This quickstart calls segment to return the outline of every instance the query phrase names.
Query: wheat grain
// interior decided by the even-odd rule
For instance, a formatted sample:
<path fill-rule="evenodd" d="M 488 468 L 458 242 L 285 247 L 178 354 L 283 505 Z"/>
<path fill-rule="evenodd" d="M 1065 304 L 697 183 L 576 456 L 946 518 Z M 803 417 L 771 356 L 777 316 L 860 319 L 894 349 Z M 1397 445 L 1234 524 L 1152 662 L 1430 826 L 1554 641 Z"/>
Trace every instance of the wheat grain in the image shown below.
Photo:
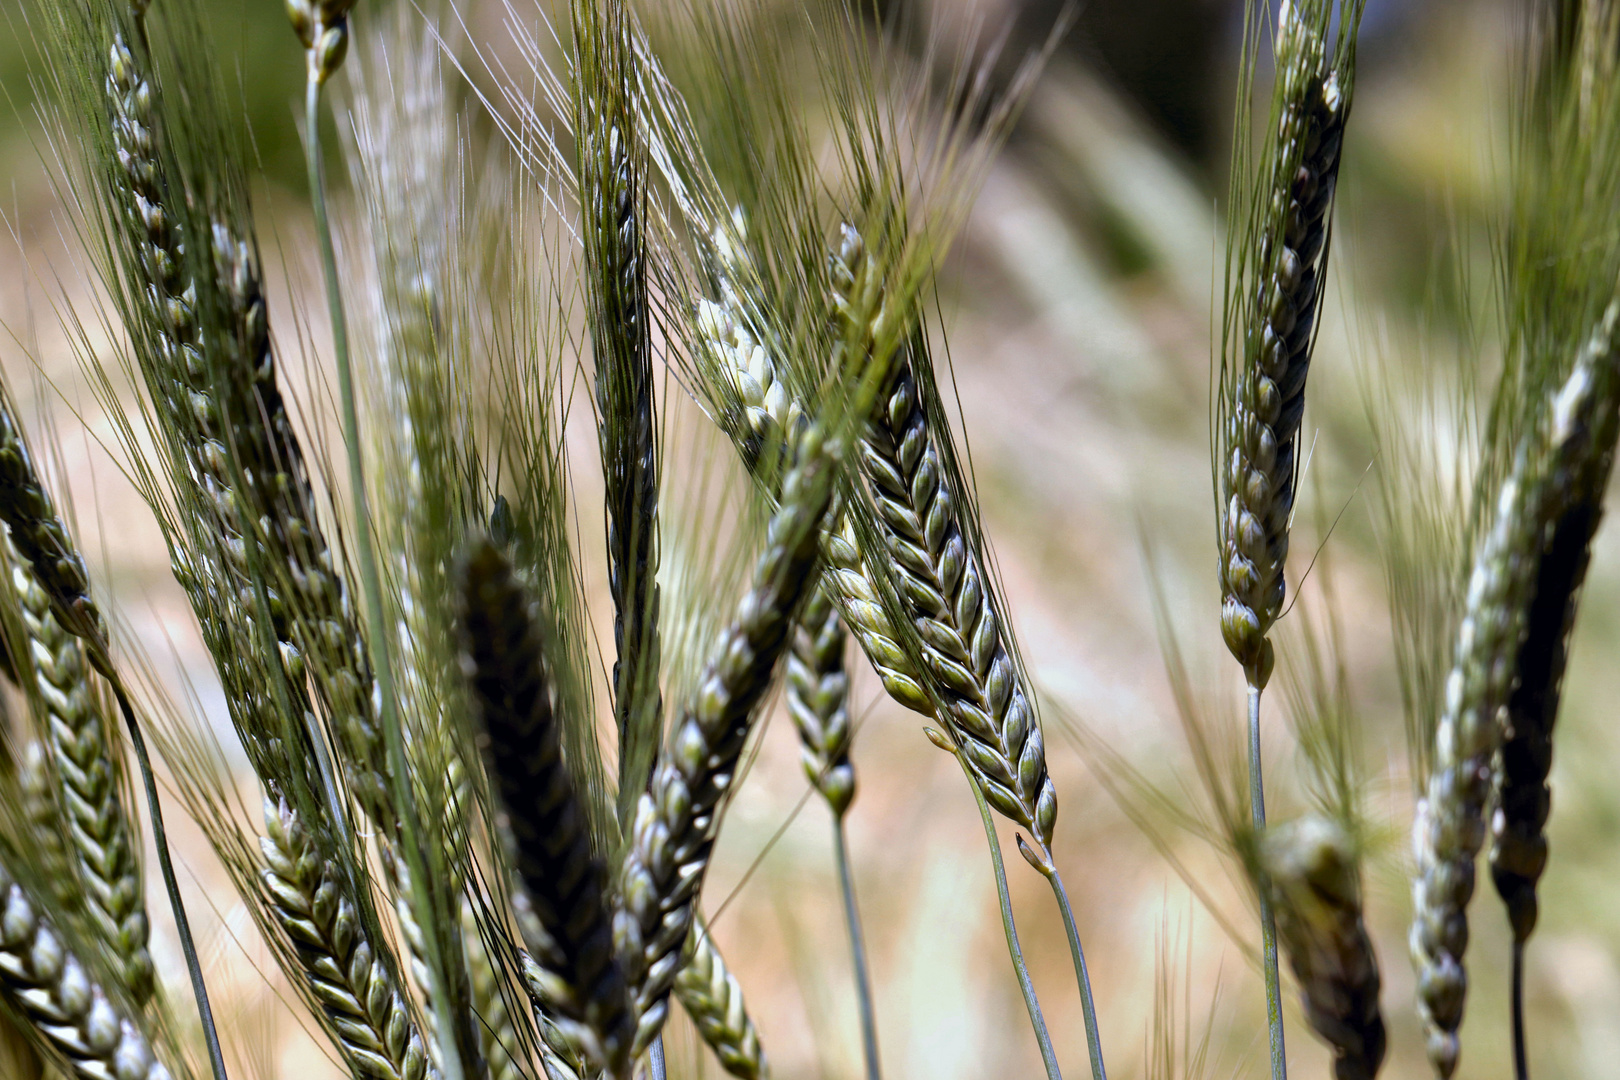
<path fill-rule="evenodd" d="M 1376 958 L 1364 924 L 1359 869 L 1349 838 L 1335 822 L 1315 816 L 1268 829 L 1259 842 L 1258 861 L 1262 880 L 1277 914 L 1278 933 L 1300 986 L 1305 1014 L 1313 1029 L 1333 1048 L 1335 1080 L 1374 1080 L 1386 1052 L 1386 1033 L 1379 1007 L 1380 978 Z"/>
<path fill-rule="evenodd" d="M 1050 848 L 1057 811 L 1055 790 L 1047 774 L 1043 740 L 1019 668 L 1007 648 L 978 552 L 965 536 L 958 517 L 957 502 L 919 388 L 914 365 L 929 362 L 920 341 L 903 350 L 862 443 L 861 466 L 873 493 L 879 530 L 898 579 L 897 590 L 920 640 L 923 661 L 940 698 L 939 705 L 968 765 L 984 785 L 986 797 L 998 811 L 1031 831 L 1044 853 Z M 875 271 L 859 233 L 847 226 L 830 271 L 836 306 L 846 327 L 845 340 L 869 340 L 873 330 L 857 321 L 883 318 L 871 279 Z"/>
<path fill-rule="evenodd" d="M 694 907 L 715 838 L 722 798 L 730 789 L 745 741 L 787 642 L 792 620 L 813 579 L 819 534 L 832 497 L 829 456 L 817 427 L 810 427 L 796 439 L 796 462 L 785 478 L 750 591 L 742 599 L 674 729 L 633 818 L 620 877 L 623 917 L 615 920 L 615 932 L 639 1020 L 636 1042 L 638 1051 L 653 1042 L 667 1015 L 667 1001 L 694 918 Z"/>
<path fill-rule="evenodd" d="M 1277 122 L 1267 189 L 1256 198 L 1252 262 L 1254 295 L 1243 310 L 1240 371 L 1223 372 L 1224 414 L 1217 420 L 1223 638 L 1255 687 L 1264 687 L 1273 661 L 1266 634 L 1282 610 L 1286 589 L 1284 573 L 1297 478 L 1298 438 L 1320 300 L 1331 209 L 1349 103 L 1347 75 L 1327 62 L 1324 17 L 1298 11 L 1294 0 L 1285 0 L 1279 12 L 1276 38 Z"/>
<path fill-rule="evenodd" d="M 740 984 L 727 968 L 706 927 L 700 920 L 695 920 L 684 955 L 684 963 L 674 982 L 674 993 L 726 1071 L 742 1080 L 763 1080 L 769 1076 L 768 1065 L 754 1024 L 746 1008 Z"/>
<path fill-rule="evenodd" d="M 0 991 L 9 1007 L 32 1024 L 43 1042 L 78 1080 L 170 1080 L 169 1070 L 155 1058 L 151 1042 L 132 1016 L 96 981 L 5 865 L 0 864 Z"/>
<path fill-rule="evenodd" d="M 264 859 L 263 883 L 274 917 L 291 942 L 308 981 L 310 992 L 337 1038 L 339 1050 L 356 1074 L 384 1080 L 425 1080 L 435 1076 L 419 1028 L 384 961 L 368 939 L 339 869 L 325 858 L 291 806 L 265 800 L 266 833 L 259 842 Z"/>
<path fill-rule="evenodd" d="M 625 976 L 615 955 L 605 869 L 592 849 L 586 816 L 564 761 L 537 631 L 528 609 L 528 598 L 505 555 L 488 540 L 477 545 L 467 560 L 463 587 L 466 666 L 487 739 L 487 763 L 503 809 L 501 820 L 511 845 L 514 868 L 524 889 L 516 897 L 520 925 L 541 974 L 534 981 L 548 1015 L 594 1063 L 618 1078 L 629 1066 L 635 1019 L 629 1009 Z"/>
<path fill-rule="evenodd" d="M 57 781 L 57 805 L 61 808 L 91 917 L 112 952 L 119 958 L 124 988 L 137 1006 L 144 1005 L 153 993 L 153 963 L 147 948 L 149 932 L 143 885 L 122 790 L 122 770 L 109 745 L 113 729 L 87 665 L 84 644 L 59 624 L 50 598 L 28 567 L 14 563 L 12 573 L 29 637 L 30 665 L 42 711 L 43 738 L 51 753 L 50 769 Z"/>

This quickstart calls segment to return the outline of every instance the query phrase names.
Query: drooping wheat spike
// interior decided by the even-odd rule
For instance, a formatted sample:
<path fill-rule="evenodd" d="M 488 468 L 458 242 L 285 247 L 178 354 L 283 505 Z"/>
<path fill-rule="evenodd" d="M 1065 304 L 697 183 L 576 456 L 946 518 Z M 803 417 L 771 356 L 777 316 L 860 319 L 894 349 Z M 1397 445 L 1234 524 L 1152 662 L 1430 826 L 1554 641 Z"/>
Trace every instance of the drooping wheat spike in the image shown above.
<path fill-rule="evenodd" d="M 149 932 L 142 877 L 125 800 L 121 762 L 113 756 L 114 720 L 105 707 L 107 699 L 93 682 L 83 642 L 61 626 L 49 596 L 34 576 L 32 568 L 14 560 L 12 567 L 13 585 L 20 601 L 29 638 L 29 663 L 41 708 L 44 742 L 51 752 L 50 771 L 56 779 L 57 796 L 92 920 L 121 965 L 124 988 L 137 1008 L 145 1004 L 155 988 L 152 960 L 147 947 Z"/>
<path fill-rule="evenodd" d="M 151 1043 L 132 1014 L 92 976 L 36 902 L 29 897 L 7 866 L 0 862 L 0 993 L 14 1013 L 30 1022 L 64 1069 L 82 1080 L 170 1080 L 169 1070 L 156 1059 Z"/>
<path fill-rule="evenodd" d="M 368 938 L 337 866 L 324 857 L 295 810 L 285 802 L 265 801 L 265 832 L 260 844 L 264 860 L 263 879 L 274 917 L 290 939 L 349 1068 L 357 1075 L 384 1080 L 424 1080 L 435 1075 L 415 1019 L 389 970 Z"/>
<path fill-rule="evenodd" d="M 1257 860 L 1277 918 L 1278 934 L 1300 987 L 1303 1008 L 1311 1028 L 1333 1048 L 1335 1080 L 1374 1080 L 1386 1051 L 1386 1033 L 1379 1006 L 1380 977 L 1375 954 L 1364 924 L 1359 866 L 1348 835 L 1332 820 L 1311 816 L 1268 829 L 1258 843 Z"/>
<path fill-rule="evenodd" d="M 639 1021 L 635 1048 L 644 1049 L 659 1033 L 667 1014 L 667 1002 L 694 919 L 694 910 L 718 827 L 717 815 L 734 779 L 741 752 L 786 644 L 796 612 L 812 584 L 822 521 L 832 500 L 831 461 L 819 428 L 812 425 L 795 440 L 796 462 L 786 475 L 750 591 L 744 596 L 674 729 L 633 818 L 620 875 L 621 915 L 615 922 L 615 933 Z"/>
<path fill-rule="evenodd" d="M 574 41 L 573 85 L 586 296 L 595 372 L 597 418 L 605 491 L 609 581 L 614 607 L 614 712 L 620 740 L 619 817 L 626 820 L 650 768 L 660 726 L 658 611 L 658 453 L 652 365 L 644 226 L 646 206 L 644 153 L 633 108 L 628 16 L 619 0 L 576 0 L 571 6 Z"/>
<path fill-rule="evenodd" d="M 1043 738 L 1024 685 L 1022 671 L 1008 649 L 978 552 L 958 520 L 958 499 L 917 381 L 916 366 L 929 362 L 919 335 L 896 361 L 892 378 L 862 444 L 861 465 L 873 492 L 880 534 L 894 565 L 897 589 L 914 624 L 944 718 L 996 810 L 1031 831 L 1044 854 L 1050 849 L 1057 812 L 1056 792 L 1047 773 Z M 874 269 L 860 234 L 847 225 L 831 271 L 835 310 L 844 325 L 844 341 L 859 341 L 872 332 L 861 322 L 880 316 Z"/>
<path fill-rule="evenodd" d="M 674 993 L 726 1070 L 742 1080 L 765 1080 L 769 1075 L 769 1068 L 754 1024 L 746 1009 L 740 984 L 727 968 L 706 927 L 695 919 L 681 969 L 674 982 Z"/>
<path fill-rule="evenodd" d="M 523 887 L 517 895 L 520 918 L 532 954 L 542 970 L 543 1005 L 555 1023 L 612 1077 L 625 1075 L 635 1030 L 624 973 L 615 954 L 606 869 L 593 851 L 587 821 L 563 757 L 538 634 L 527 608 L 529 600 L 502 551 L 486 540 L 477 545 L 467 560 L 463 589 L 466 666 L 487 738 L 487 764 L 499 797 L 516 873 Z"/>
<path fill-rule="evenodd" d="M 786 668 L 786 702 L 800 737 L 801 758 L 807 776 L 837 817 L 843 817 L 855 795 L 855 774 L 849 756 L 853 732 L 849 709 L 849 678 L 844 664 L 848 633 L 824 588 L 813 591 L 794 627 Z"/>
<path fill-rule="evenodd" d="M 1247 162 L 1235 160 L 1233 212 L 1241 216 L 1229 241 L 1225 355 L 1220 368 L 1214 429 L 1223 637 L 1253 687 L 1264 688 L 1273 661 L 1266 635 L 1283 609 L 1288 536 L 1297 482 L 1298 437 L 1323 285 L 1332 206 L 1353 81 L 1353 45 L 1362 5 L 1354 1 L 1337 5 L 1343 18 L 1336 55 L 1329 55 L 1327 38 L 1334 0 L 1285 0 L 1278 11 L 1275 41 L 1276 82 L 1259 183 L 1248 193 L 1237 187 Z M 1244 122 L 1238 153 L 1247 153 Z M 1250 104 L 1240 100 L 1240 116 Z"/>
<path fill-rule="evenodd" d="M 1475 557 L 1463 620 L 1459 628 L 1445 707 L 1436 735 L 1433 768 L 1414 823 L 1414 918 L 1409 941 L 1418 972 L 1418 996 L 1430 1060 L 1443 1078 L 1452 1075 L 1459 1051 L 1458 1036 L 1468 986 L 1463 960 L 1468 941 L 1467 906 L 1473 892 L 1476 856 L 1485 839 L 1484 809 L 1490 792 L 1492 759 L 1500 749 L 1527 633 L 1543 554 L 1572 495 L 1570 480 L 1591 466 L 1593 432 L 1612 426 L 1620 355 L 1614 339 L 1620 306 L 1612 305 L 1541 418 L 1521 438 L 1513 466 L 1497 496 L 1492 524 Z"/>

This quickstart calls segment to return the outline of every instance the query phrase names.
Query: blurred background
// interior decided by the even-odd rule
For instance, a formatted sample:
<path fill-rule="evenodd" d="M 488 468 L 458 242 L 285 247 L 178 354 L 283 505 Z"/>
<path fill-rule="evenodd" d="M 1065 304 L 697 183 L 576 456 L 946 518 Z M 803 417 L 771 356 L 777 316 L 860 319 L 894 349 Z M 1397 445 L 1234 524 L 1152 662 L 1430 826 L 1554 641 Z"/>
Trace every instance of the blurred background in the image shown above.
<path fill-rule="evenodd" d="M 1219 321 L 1226 181 L 1242 14 L 1234 0 L 1092 0 L 1082 5 L 989 177 L 941 277 L 942 311 L 977 489 L 1023 650 L 1047 697 L 1048 754 L 1061 799 L 1056 854 L 1075 900 L 1113 1076 L 1261 1076 L 1266 1036 L 1251 903 L 1217 850 L 1164 818 L 1156 845 L 1109 796 L 1065 717 L 1082 724 L 1161 789 L 1193 806 L 1197 791 L 1163 662 L 1152 596 L 1159 590 L 1212 723 L 1237 723 L 1242 684 L 1218 637 L 1208 426 L 1211 340 Z M 1312 552 L 1323 551 L 1291 620 L 1334 618 L 1341 629 L 1370 812 L 1380 827 L 1366 869 L 1367 908 L 1382 964 L 1391 1078 L 1425 1077 L 1406 944 L 1411 793 L 1372 494 L 1379 470 L 1366 419 L 1368 388 L 1397 373 L 1490 362 L 1495 334 L 1478 301 L 1490 291 L 1490 224 L 1501 205 L 1507 81 L 1519 8 L 1508 0 L 1368 0 L 1305 443 L 1311 448 L 1289 578 L 1296 587 Z M 856 677 L 858 799 L 848 822 L 873 965 L 883 1062 L 890 1077 L 1040 1076 L 1041 1066 L 1006 955 L 977 812 L 957 769 L 863 669 Z M 72 219 L 49 176 L 24 17 L 8 5 L 0 38 L 0 327 L 0 362 L 25 411 L 56 429 L 85 549 L 159 671 L 194 678 L 202 708 L 227 730 L 206 661 L 150 517 L 106 450 L 111 433 L 78 373 L 64 316 L 73 311 L 92 349 L 109 342 Z M 1527 974 L 1532 1072 L 1539 1077 L 1620 1077 L 1620 730 L 1613 721 L 1620 667 L 1602 660 L 1620 645 L 1620 538 L 1601 532 L 1573 652 L 1553 776 L 1552 856 Z M 805 799 L 793 730 L 778 709 L 725 829 L 704 902 L 717 938 L 742 982 L 780 1079 L 854 1080 L 862 1070 L 825 806 Z M 296 114 L 303 69 L 281 5 L 270 0 L 210 0 L 211 34 L 251 131 L 260 169 L 256 202 L 276 323 L 323 342 Z M 248 921 L 197 835 L 181 829 L 182 856 L 233 1041 L 271 1076 L 338 1074 L 283 1002 Z M 1086 1075 L 1085 1042 L 1062 927 L 1042 880 L 1009 858 L 1020 929 L 1065 1072 Z M 1509 1077 L 1506 919 L 1483 880 L 1477 896 L 1463 1075 Z M 1044 40 L 1063 6 L 1057 1 L 888 0 L 885 18 L 1007 28 L 1010 56 Z M 1278 821 L 1300 810 L 1302 766 L 1281 693 L 1267 698 L 1266 738 Z M 533 19 L 528 1 L 462 0 L 469 39 L 498 49 L 506 17 Z M 1289 993 L 1289 1058 L 1299 1077 L 1327 1075 L 1327 1054 L 1308 1032 Z M 721 1075 L 684 1026 L 672 1035 L 671 1069 L 683 1076 Z M 306 408 L 327 393 L 318 348 L 289 377 Z M 177 949 L 158 942 L 173 986 L 184 985 Z M 594 469 L 576 465 L 585 506 Z M 610 611 L 599 573 L 593 616 Z M 1183 874 L 1202 883 L 1210 905 L 1192 896 Z M 582 513 L 587 549 L 600 522 Z"/>

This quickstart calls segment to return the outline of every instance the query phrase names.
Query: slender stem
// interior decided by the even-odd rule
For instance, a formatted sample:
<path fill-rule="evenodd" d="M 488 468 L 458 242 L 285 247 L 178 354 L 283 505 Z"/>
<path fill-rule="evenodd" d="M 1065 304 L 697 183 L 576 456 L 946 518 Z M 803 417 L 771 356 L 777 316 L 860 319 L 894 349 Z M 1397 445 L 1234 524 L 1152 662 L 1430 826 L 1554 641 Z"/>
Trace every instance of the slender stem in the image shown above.
<path fill-rule="evenodd" d="M 337 277 L 336 258 L 326 203 L 319 124 L 322 83 L 312 62 L 306 88 L 307 166 L 338 374 L 355 523 L 355 538 L 369 624 L 373 631 L 367 640 L 380 700 L 380 725 L 384 736 L 390 784 L 400 824 L 403 853 L 412 875 L 412 904 L 429 920 L 434 907 L 422 836 L 398 714 L 379 572 L 372 538 L 356 401 L 343 303 Z M 459 1035 L 449 996 L 445 991 L 446 968 L 437 935 L 431 931 L 422 936 L 434 992 L 432 996 L 444 1080 L 464 1080 L 463 1053 L 470 1049 Z"/>
<path fill-rule="evenodd" d="M 1063 917 L 1080 993 L 1093 1080 L 1106 1080 L 1106 1072 L 1102 1054 L 1100 1034 L 1090 981 L 1077 927 L 1065 888 L 1055 866 L 1048 861 L 1050 872 L 1045 874 L 1053 889 Z"/>
<path fill-rule="evenodd" d="M 1259 893 L 1272 1080 L 1286 1080 L 1287 1072 L 1275 922 L 1267 891 L 1262 883 Z M 1261 690 L 1251 685 L 1248 690 L 1249 744 L 1249 772 L 1252 820 L 1257 833 L 1263 831 L 1266 825 L 1259 718 Z"/>
<path fill-rule="evenodd" d="M 834 814 L 834 848 L 846 923 L 850 937 L 865 1059 L 867 1080 L 880 1080 L 881 1072 L 875 1016 L 865 942 L 854 891 L 853 877 L 848 854 L 842 814 Z"/>
<path fill-rule="evenodd" d="M 116 679 L 109 679 L 135 752 L 146 796 L 156 851 L 197 1005 L 214 1080 L 227 1080 L 226 1070 L 203 974 L 172 862 L 159 798 L 145 740 L 125 690 Z"/>
<path fill-rule="evenodd" d="M 1511 982 L 1511 1009 L 1515 1080 L 1528 1080 L 1527 1050 L 1525 1037 L 1524 996 L 1523 978 L 1524 974 L 1524 940 L 1515 940 L 1512 947 Z"/>
<path fill-rule="evenodd" d="M 958 753 L 957 758 L 967 776 L 981 814 L 992 861 L 1004 931 L 1010 955 L 1040 1049 L 1048 1080 L 1062 1080 L 1061 1073 L 1031 977 L 1028 972 L 1015 927 L 1004 864 L 993 818 L 980 786 Z"/>

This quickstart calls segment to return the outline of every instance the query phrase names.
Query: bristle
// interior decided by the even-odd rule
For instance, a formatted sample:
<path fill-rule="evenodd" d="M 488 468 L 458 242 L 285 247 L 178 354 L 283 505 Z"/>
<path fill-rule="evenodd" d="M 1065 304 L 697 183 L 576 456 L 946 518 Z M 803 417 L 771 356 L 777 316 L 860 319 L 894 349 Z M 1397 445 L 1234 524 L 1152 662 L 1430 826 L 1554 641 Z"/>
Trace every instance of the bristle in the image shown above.
<path fill-rule="evenodd" d="M 667 1014 L 667 1002 L 694 919 L 694 910 L 716 834 L 722 799 L 730 791 L 745 741 L 786 646 L 793 619 L 812 583 L 821 526 L 832 497 L 829 463 L 818 429 L 811 426 L 796 441 L 796 463 L 785 479 L 751 588 L 719 642 L 691 700 L 686 705 L 633 818 L 620 879 L 624 911 L 615 924 L 620 956 L 625 959 L 639 1022 L 635 1047 L 644 1049 L 660 1031 Z"/>
<path fill-rule="evenodd" d="M 13 564 L 13 583 L 21 602 L 31 644 L 29 666 L 35 679 L 45 745 L 50 749 L 50 772 L 57 780 L 57 805 L 61 808 L 92 920 L 120 964 L 124 988 L 136 1006 L 144 1005 L 154 991 L 153 963 L 147 947 L 149 929 L 141 874 L 123 794 L 121 762 L 112 756 L 113 718 L 104 710 L 105 697 L 93 683 L 83 642 L 60 626 L 50 599 L 27 565 Z"/>
<path fill-rule="evenodd" d="M 81 959 L 73 954 L 38 904 L 28 896 L 7 867 L 0 862 L 0 993 L 14 1012 L 31 1023 L 39 1037 L 66 1070 L 78 1077 L 118 1080 L 170 1080 L 169 1070 L 155 1058 L 152 1044 L 133 1015 L 92 978 Z"/>
<path fill-rule="evenodd" d="M 515 870 L 522 886 L 519 923 L 545 976 L 539 980 L 547 1013 L 613 1077 L 623 1076 L 628 1067 L 634 1030 L 624 975 L 615 956 L 604 866 L 592 849 L 587 820 L 563 757 L 538 635 L 528 609 L 529 600 L 502 552 L 487 540 L 476 547 L 467 560 L 463 590 L 466 667 L 485 733 L 487 766 L 501 805 Z"/>
<path fill-rule="evenodd" d="M 1304 1012 L 1314 1031 L 1333 1048 L 1335 1080 L 1373 1080 L 1384 1060 L 1387 1038 L 1379 1007 L 1380 974 L 1363 918 L 1359 868 L 1350 840 L 1337 824 L 1317 816 L 1268 829 L 1259 842 L 1258 861 L 1262 880 L 1276 912 L 1279 937 L 1300 987 Z"/>
<path fill-rule="evenodd" d="M 740 985 L 727 968 L 706 927 L 699 921 L 695 921 L 687 946 L 683 966 L 674 983 L 674 993 L 727 1072 L 741 1080 L 768 1080 L 769 1069 L 754 1023 L 747 1010 Z"/>

